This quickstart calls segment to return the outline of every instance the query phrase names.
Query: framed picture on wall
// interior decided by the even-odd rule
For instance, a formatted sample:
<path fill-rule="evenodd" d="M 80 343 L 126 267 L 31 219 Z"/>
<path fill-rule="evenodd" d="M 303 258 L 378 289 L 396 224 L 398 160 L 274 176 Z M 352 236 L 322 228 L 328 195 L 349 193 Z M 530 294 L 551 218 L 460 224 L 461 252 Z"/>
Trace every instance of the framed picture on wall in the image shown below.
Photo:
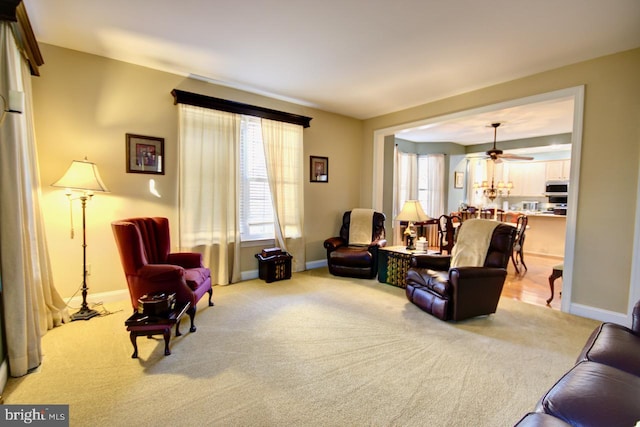
<path fill-rule="evenodd" d="M 462 189 L 464 186 L 464 173 L 462 172 L 455 172 L 454 175 L 454 188 L 458 189 Z"/>
<path fill-rule="evenodd" d="M 328 157 L 310 156 L 310 182 L 320 182 L 324 183 L 328 182 Z"/>
<path fill-rule="evenodd" d="M 164 174 L 164 138 L 154 137 L 126 133 L 126 169 L 127 173 Z"/>

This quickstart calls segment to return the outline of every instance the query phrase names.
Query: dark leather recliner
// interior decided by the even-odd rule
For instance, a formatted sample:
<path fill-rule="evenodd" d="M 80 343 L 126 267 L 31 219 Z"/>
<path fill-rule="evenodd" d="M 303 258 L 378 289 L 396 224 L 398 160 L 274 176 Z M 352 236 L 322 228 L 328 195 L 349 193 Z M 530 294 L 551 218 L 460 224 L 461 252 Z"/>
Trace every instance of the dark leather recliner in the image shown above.
<path fill-rule="evenodd" d="M 324 245 L 327 251 L 327 259 L 329 271 L 332 275 L 341 276 L 370 279 L 376 277 L 378 269 L 378 248 L 386 246 L 384 220 L 385 222 L 385 214 L 378 212 L 374 212 L 372 224 L 371 243 L 365 246 L 357 246 L 349 245 L 349 233 L 351 218 L 351 211 L 348 211 L 343 214 L 342 224 L 339 235 L 325 240 Z"/>
<path fill-rule="evenodd" d="M 477 316 L 495 313 L 507 272 L 506 268 L 511 255 L 516 231 L 515 227 L 500 223 L 493 231 L 484 265 L 480 267 L 459 267 L 451 268 L 451 255 L 413 255 L 411 262 L 411 266 L 407 273 L 406 284 L 406 294 L 408 299 L 423 310 L 442 320 L 461 320 Z M 459 227 L 465 227 L 464 223 Z"/>

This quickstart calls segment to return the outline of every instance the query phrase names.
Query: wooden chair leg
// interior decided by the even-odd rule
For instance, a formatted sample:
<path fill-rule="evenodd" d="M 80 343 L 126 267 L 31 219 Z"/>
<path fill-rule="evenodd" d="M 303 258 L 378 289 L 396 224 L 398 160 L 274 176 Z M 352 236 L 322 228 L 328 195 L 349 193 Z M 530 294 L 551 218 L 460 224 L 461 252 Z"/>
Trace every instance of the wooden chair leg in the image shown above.
<path fill-rule="evenodd" d="M 212 289 L 209 289 L 208 292 L 209 295 L 208 300 L 208 305 L 210 306 L 214 306 L 214 303 L 212 301 L 212 293 L 213 295 Z"/>
<path fill-rule="evenodd" d="M 511 254 L 511 258 L 515 269 L 517 274 L 521 273 L 520 272 L 518 268 L 515 256 L 515 251 Z"/>
<path fill-rule="evenodd" d="M 523 251 L 521 248 L 520 251 L 518 253 L 520 261 L 520 262 L 524 267 L 527 272 L 528 270 L 528 269 L 524 261 L 523 255 Z"/>
<path fill-rule="evenodd" d="M 190 332 L 195 332 L 197 328 L 196 327 L 194 323 L 194 320 L 196 312 L 196 307 L 194 306 L 190 306 L 187 312 L 190 318 Z"/>
<path fill-rule="evenodd" d="M 547 299 L 547 304 L 550 304 L 554 297 L 554 284 L 555 280 L 561 277 L 563 272 L 562 270 L 553 269 L 552 274 L 548 277 L 551 294 L 551 295 L 549 299 Z"/>

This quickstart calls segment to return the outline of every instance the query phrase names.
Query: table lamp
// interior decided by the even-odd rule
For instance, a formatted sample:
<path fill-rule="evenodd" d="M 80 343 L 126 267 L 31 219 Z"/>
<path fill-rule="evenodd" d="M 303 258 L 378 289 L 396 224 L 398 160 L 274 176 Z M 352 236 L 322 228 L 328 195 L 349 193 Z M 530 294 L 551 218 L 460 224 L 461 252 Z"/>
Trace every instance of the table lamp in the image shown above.
<path fill-rule="evenodd" d="M 71 320 L 87 320 L 99 314 L 96 310 L 90 309 L 87 303 L 87 294 L 88 288 L 87 284 L 86 233 L 86 202 L 93 197 L 93 192 L 108 192 L 108 190 L 102 181 L 97 167 L 95 163 L 89 162 L 85 157 L 85 160 L 74 160 L 65 173 L 59 180 L 51 185 L 55 187 L 62 187 L 66 189 L 66 195 L 69 199 L 70 204 L 74 200 L 80 200 L 82 208 L 83 252 L 83 271 L 82 294 L 82 305 L 79 311 L 71 316 Z M 72 220 L 71 238 L 74 237 Z M 79 195 L 73 196 L 75 190 Z"/>
<path fill-rule="evenodd" d="M 424 211 L 419 201 L 417 200 L 406 200 L 400 213 L 396 216 L 395 221 L 404 221 L 409 222 L 404 234 L 407 236 L 407 244 L 406 249 L 411 250 L 415 250 L 414 240 L 416 235 L 413 223 L 429 220 L 430 218 Z"/>

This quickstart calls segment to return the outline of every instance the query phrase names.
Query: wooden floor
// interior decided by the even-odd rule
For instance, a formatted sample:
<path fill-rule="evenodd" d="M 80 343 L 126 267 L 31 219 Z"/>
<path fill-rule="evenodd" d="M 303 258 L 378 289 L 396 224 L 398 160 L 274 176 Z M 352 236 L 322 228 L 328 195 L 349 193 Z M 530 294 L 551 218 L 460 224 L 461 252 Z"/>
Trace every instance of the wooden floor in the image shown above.
<path fill-rule="evenodd" d="M 554 297 L 549 306 L 545 301 L 551 296 L 548 278 L 552 271 L 553 266 L 563 263 L 561 258 L 530 255 L 525 253 L 524 260 L 528 268 L 527 272 L 519 265 L 520 274 L 517 274 L 512 262 L 510 261 L 507 271 L 508 275 L 503 289 L 502 296 L 533 304 L 544 306 L 548 306 L 554 309 L 560 310 L 561 304 L 562 278 L 556 279 Z"/>

